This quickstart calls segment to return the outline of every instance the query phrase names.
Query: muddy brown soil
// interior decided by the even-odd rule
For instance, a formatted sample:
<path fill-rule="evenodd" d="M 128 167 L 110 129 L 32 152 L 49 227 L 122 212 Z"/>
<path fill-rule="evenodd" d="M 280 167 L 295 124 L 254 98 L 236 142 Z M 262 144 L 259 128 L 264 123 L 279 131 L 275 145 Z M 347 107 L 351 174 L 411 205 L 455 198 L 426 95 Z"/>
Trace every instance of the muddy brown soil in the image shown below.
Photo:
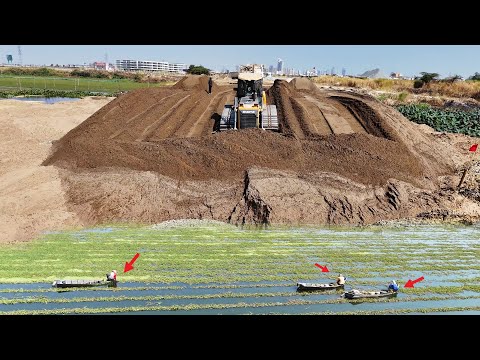
<path fill-rule="evenodd" d="M 226 103 L 231 103 L 235 94 L 233 85 L 214 85 L 212 94 L 208 95 L 207 76 L 185 78 L 172 87 L 136 90 L 123 95 L 108 104 L 56 142 L 43 165 L 58 168 L 67 195 L 69 210 L 76 213 L 86 225 L 110 221 L 158 222 L 181 218 L 213 219 L 239 224 L 367 224 L 385 220 L 412 218 L 437 213 L 474 218 L 480 216 L 480 207 L 477 201 L 461 195 L 455 189 L 466 155 L 457 138 L 448 140 L 409 121 L 393 108 L 382 104 L 371 96 L 319 89 L 307 79 L 295 79 L 291 82 L 277 80 L 267 91 L 267 100 L 277 105 L 280 127 L 278 132 L 251 129 L 213 133 L 214 123 Z"/>

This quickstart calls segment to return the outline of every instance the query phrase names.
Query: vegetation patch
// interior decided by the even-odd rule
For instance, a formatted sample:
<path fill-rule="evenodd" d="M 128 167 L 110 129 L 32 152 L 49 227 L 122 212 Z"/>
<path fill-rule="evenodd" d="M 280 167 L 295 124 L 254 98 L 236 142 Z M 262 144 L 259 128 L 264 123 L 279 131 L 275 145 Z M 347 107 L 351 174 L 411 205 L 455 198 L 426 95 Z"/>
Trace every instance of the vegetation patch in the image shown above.
<path fill-rule="evenodd" d="M 14 313 L 85 313 L 219 309 L 278 306 L 297 306 L 303 314 L 302 306 L 320 304 L 346 304 L 348 300 L 340 298 L 341 292 L 296 293 L 296 283 L 301 281 L 332 282 L 339 272 L 347 277 L 346 291 L 353 288 L 369 290 L 382 289 L 393 278 L 401 286 L 400 295 L 393 299 L 375 299 L 366 301 L 373 304 L 406 304 L 415 301 L 428 301 L 435 310 L 446 300 L 463 301 L 480 296 L 480 286 L 474 281 L 480 277 L 480 267 L 477 260 L 480 250 L 476 228 L 467 226 L 363 227 L 333 227 L 319 229 L 314 227 L 288 228 L 244 229 L 230 226 L 158 227 L 135 225 L 113 225 L 96 228 L 59 233 L 46 234 L 34 242 L 0 246 L 0 284 L 0 305 L 30 306 L 24 312 L 16 309 Z M 50 288 L 50 284 L 56 279 L 102 279 L 110 269 L 118 269 L 119 288 L 59 289 Z M 124 301 L 158 302 L 152 306 L 119 306 L 115 308 L 97 305 L 90 308 L 91 303 L 118 303 Z M 136 262 L 134 270 L 122 273 L 123 265 L 138 252 L 140 256 Z M 71 309 L 41 309 L 44 304 L 70 304 Z M 426 278 L 412 288 L 403 288 L 405 282 L 421 277 Z M 215 303 L 229 298 L 234 304 L 204 304 L 209 298 Z M 328 266 L 330 273 L 321 273 L 314 263 Z M 182 304 L 155 307 L 161 301 L 178 302 Z M 284 298 L 279 302 L 267 301 L 273 297 Z M 257 298 L 266 298 L 266 302 L 259 303 Z"/>
<path fill-rule="evenodd" d="M 456 109 L 439 109 L 426 104 L 409 104 L 407 105 L 400 105 L 396 107 L 400 113 L 410 120 L 419 124 L 425 124 L 440 132 L 462 133 L 471 136 L 480 137 L 480 109 L 474 109 L 467 111 Z"/>

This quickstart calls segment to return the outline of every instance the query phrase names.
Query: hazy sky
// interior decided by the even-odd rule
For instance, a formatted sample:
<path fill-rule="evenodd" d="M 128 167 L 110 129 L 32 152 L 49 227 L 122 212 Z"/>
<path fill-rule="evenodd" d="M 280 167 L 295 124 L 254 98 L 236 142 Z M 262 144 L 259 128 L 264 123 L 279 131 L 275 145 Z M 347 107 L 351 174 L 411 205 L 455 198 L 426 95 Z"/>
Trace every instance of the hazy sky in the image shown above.
<path fill-rule="evenodd" d="M 236 64 L 259 63 L 267 65 L 276 65 L 277 58 L 282 58 L 286 67 L 303 71 L 315 67 L 319 70 L 330 70 L 333 66 L 338 74 L 342 68 L 346 68 L 347 74 L 356 75 L 375 68 L 380 68 L 384 75 L 388 75 L 392 72 L 398 72 L 410 76 L 417 75 L 422 71 L 439 73 L 443 77 L 456 74 L 466 77 L 480 71 L 480 45 L 250 45 L 80 45 L 22 45 L 23 64 L 81 64 L 104 60 L 107 52 L 109 62 L 113 62 L 117 59 L 129 59 L 165 61 L 201 65 L 214 70 L 235 69 Z M 6 54 L 12 54 L 16 63 L 18 51 L 16 45 L 0 45 L 0 63 L 6 63 Z"/>

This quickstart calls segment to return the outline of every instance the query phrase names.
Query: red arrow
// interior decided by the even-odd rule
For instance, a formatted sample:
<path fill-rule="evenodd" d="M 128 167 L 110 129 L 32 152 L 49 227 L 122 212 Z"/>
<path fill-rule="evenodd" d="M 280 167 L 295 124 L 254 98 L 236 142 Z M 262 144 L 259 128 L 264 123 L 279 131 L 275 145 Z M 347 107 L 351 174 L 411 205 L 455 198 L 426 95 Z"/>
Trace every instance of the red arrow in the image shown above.
<path fill-rule="evenodd" d="M 127 262 L 125 263 L 124 272 L 125 273 L 133 269 L 134 269 L 133 265 L 136 260 L 137 260 L 140 255 L 141 254 L 137 253 L 135 255 L 130 262 Z"/>
<path fill-rule="evenodd" d="M 424 278 L 422 275 L 421 277 L 417 279 L 412 281 L 411 279 L 410 281 L 410 278 L 404 286 L 406 288 L 414 288 L 414 284 L 416 283 L 424 280 Z"/>
<path fill-rule="evenodd" d="M 315 266 L 319 267 L 322 271 L 323 272 L 329 272 L 329 271 L 326 265 L 324 266 L 322 266 L 317 263 L 315 263 Z"/>

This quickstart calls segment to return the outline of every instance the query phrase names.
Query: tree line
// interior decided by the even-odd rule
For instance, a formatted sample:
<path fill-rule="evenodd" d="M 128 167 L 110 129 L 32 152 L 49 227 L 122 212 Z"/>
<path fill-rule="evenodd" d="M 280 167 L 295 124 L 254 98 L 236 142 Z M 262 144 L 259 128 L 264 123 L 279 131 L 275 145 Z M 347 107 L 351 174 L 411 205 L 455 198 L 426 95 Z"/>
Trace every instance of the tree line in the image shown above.
<path fill-rule="evenodd" d="M 463 80 L 463 77 L 459 75 L 455 75 L 449 76 L 443 79 L 439 79 L 439 73 L 420 72 L 420 76 L 414 77 L 414 88 L 420 88 L 429 83 L 437 81 L 442 82 L 452 83 L 454 82 Z M 466 79 L 468 80 L 480 81 L 480 73 L 475 72 L 475 74 Z"/>

